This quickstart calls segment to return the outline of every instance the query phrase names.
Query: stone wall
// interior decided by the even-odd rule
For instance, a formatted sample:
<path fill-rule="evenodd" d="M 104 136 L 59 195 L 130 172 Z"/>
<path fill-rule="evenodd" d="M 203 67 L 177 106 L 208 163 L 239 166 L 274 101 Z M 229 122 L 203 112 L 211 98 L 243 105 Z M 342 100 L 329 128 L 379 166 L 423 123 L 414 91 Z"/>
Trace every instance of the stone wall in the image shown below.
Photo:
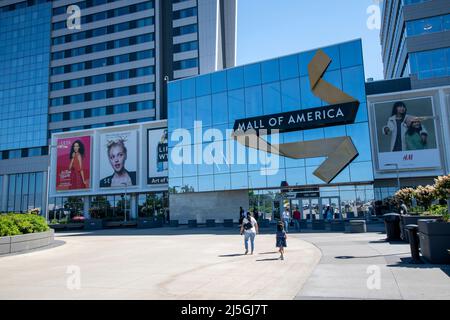
<path fill-rule="evenodd" d="M 21 252 L 35 249 L 48 246 L 53 244 L 54 238 L 54 230 L 50 229 L 49 231 L 45 232 L 36 233 L 13 236 L 0 237 L 0 255 L 5 254 Z"/>
<path fill-rule="evenodd" d="M 196 219 L 198 223 L 205 223 L 207 219 L 214 219 L 218 223 L 223 223 L 223 219 L 232 219 L 237 223 L 239 216 L 239 209 L 241 205 L 244 209 L 248 209 L 249 203 L 248 191 L 244 190 L 238 191 L 227 191 L 217 192 L 197 193 L 175 194 L 170 194 L 170 220 L 179 220 L 179 224 L 187 224 L 188 220 Z"/>

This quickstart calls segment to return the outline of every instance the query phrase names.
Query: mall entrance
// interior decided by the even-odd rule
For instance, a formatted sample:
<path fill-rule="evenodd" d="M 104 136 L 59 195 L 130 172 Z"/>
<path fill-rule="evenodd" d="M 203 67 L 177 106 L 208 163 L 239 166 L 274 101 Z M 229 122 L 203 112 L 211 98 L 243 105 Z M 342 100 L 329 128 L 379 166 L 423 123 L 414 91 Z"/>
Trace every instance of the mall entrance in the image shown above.
<path fill-rule="evenodd" d="M 301 214 L 301 219 L 310 221 L 317 220 L 342 220 L 342 215 L 340 209 L 340 197 L 309 197 L 307 198 L 297 198 L 289 200 L 289 207 L 292 217 L 294 210 L 299 210 Z"/>

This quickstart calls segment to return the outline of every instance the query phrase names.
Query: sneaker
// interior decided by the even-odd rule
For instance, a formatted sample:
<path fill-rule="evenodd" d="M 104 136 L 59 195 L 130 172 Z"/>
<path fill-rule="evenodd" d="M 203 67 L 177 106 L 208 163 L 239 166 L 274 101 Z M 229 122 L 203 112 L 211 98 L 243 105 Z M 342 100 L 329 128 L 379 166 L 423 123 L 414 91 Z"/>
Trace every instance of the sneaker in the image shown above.
<path fill-rule="evenodd" d="M 248 254 L 248 250 L 246 250 L 245 253 L 246 256 Z"/>
<path fill-rule="evenodd" d="M 251 255 L 253 255 L 253 251 L 252 250 Z"/>

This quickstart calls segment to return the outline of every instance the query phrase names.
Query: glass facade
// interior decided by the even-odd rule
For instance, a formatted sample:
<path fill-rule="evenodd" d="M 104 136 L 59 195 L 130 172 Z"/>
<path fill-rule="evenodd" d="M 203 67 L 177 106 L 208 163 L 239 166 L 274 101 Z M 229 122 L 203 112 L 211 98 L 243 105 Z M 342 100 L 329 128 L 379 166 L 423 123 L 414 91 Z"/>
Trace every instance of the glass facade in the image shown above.
<path fill-rule="evenodd" d="M 43 205 L 42 201 L 44 189 L 43 191 L 43 172 L 36 172 L 34 173 L 13 174 L 7 176 L 8 181 L 7 190 L 7 212 L 26 212 L 31 209 L 36 208 L 41 210 Z"/>
<path fill-rule="evenodd" d="M 165 215 L 168 209 L 168 192 L 152 192 L 150 193 L 143 193 L 134 195 L 137 201 L 135 202 L 131 200 L 131 194 L 124 194 L 102 195 L 92 196 L 87 198 L 74 196 L 72 197 L 54 197 L 49 199 L 49 221 L 56 220 L 60 222 L 74 222 L 76 217 L 83 216 L 84 204 L 85 199 L 89 199 L 89 214 L 91 218 L 102 219 L 106 221 L 131 221 L 137 218 L 145 218 Z M 131 212 L 137 212 L 137 217 L 132 216 Z M 137 208 L 132 208 L 133 202 Z"/>
<path fill-rule="evenodd" d="M 450 48 L 444 48 L 438 49 L 411 53 L 409 62 L 410 62 L 411 73 L 417 75 L 418 79 L 426 79 L 439 77 L 450 76 Z"/>
<path fill-rule="evenodd" d="M 185 79 L 169 83 L 168 97 L 169 153 L 169 183 L 171 192 L 197 192 L 231 190 L 280 188 L 282 182 L 287 182 L 291 186 L 315 186 L 325 184 L 312 173 L 322 164 L 325 158 L 292 159 L 245 148 L 230 138 L 231 133 L 235 120 L 284 112 L 307 109 L 330 105 L 313 94 L 311 90 L 308 72 L 308 65 L 316 51 L 314 50 L 192 78 Z M 361 102 L 355 121 L 356 123 L 280 134 L 278 143 L 283 143 L 318 140 L 346 136 L 351 137 L 359 153 L 358 157 L 335 178 L 333 183 L 371 183 L 373 179 L 363 63 L 361 42 L 358 40 L 328 47 L 322 50 L 333 60 L 322 78 Z M 213 158 L 213 162 L 206 159 Z"/>
<path fill-rule="evenodd" d="M 38 147 L 47 145 L 47 137 L 48 89 L 50 49 L 51 3 L 44 2 L 30 7 L 19 8 L 13 11 L 0 12 L 0 41 L 2 45 L 0 49 L 0 106 L 0 150 Z"/>

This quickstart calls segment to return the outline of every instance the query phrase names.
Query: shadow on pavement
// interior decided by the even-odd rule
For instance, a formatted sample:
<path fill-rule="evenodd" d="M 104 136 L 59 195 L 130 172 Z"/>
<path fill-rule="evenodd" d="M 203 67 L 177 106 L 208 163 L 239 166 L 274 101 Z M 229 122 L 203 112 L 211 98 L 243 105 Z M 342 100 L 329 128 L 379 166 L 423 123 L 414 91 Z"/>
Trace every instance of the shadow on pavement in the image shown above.
<path fill-rule="evenodd" d="M 274 261 L 281 260 L 278 258 L 267 258 L 265 259 L 259 259 L 255 261 L 257 262 L 272 261 Z"/>
<path fill-rule="evenodd" d="M 388 264 L 387 267 L 405 268 L 424 269 L 434 269 L 438 268 L 442 270 L 449 278 L 450 276 L 450 265 L 438 264 L 432 264 L 428 263 L 425 259 L 421 258 L 421 263 L 415 263 L 413 259 L 411 257 L 407 257 L 405 258 L 400 258 L 400 262 L 393 264 Z"/>
<path fill-rule="evenodd" d="M 226 255 L 220 255 L 217 257 L 232 257 L 245 256 L 245 254 L 230 254 Z"/>
<path fill-rule="evenodd" d="M 336 256 L 335 259 L 359 259 L 372 258 L 383 257 L 394 256 L 398 256 L 408 254 L 410 254 L 410 252 L 406 252 L 402 253 L 386 254 L 385 255 L 379 254 L 381 255 L 363 256 Z"/>

